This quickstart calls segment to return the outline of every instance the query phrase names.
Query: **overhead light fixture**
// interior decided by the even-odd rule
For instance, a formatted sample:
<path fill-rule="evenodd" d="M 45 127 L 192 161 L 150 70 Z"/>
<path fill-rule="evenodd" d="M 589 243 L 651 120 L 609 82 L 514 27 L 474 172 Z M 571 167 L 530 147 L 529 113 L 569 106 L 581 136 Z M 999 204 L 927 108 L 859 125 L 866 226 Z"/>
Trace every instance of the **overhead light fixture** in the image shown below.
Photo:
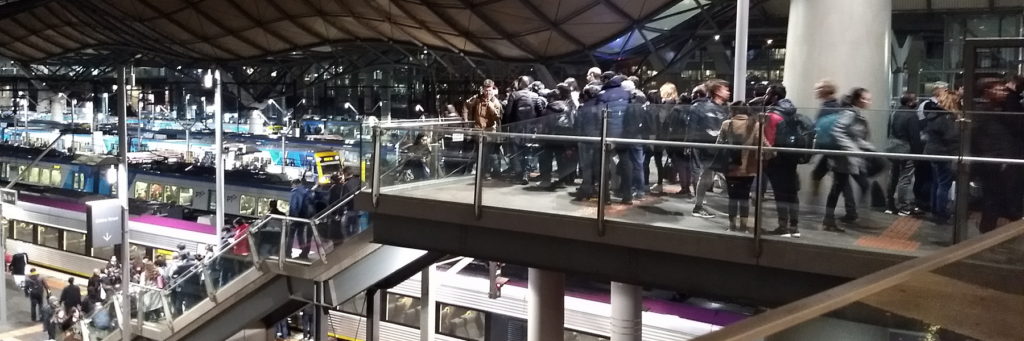
<path fill-rule="evenodd" d="M 212 88 L 213 86 L 213 76 L 212 71 L 208 70 L 206 75 L 204 76 L 203 81 L 203 86 L 207 88 Z"/>
<path fill-rule="evenodd" d="M 719 41 L 720 39 L 720 35 L 716 34 L 715 36 L 714 34 L 714 39 L 715 41 Z"/>
<path fill-rule="evenodd" d="M 767 39 L 766 42 L 767 45 L 772 45 L 773 41 L 773 39 Z"/>

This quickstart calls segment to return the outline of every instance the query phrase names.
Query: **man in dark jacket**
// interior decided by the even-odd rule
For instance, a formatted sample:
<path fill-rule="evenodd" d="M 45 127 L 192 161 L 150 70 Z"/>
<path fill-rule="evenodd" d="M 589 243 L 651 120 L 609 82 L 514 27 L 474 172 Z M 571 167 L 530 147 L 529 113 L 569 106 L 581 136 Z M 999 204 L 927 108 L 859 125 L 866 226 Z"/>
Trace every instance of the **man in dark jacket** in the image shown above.
<path fill-rule="evenodd" d="M 599 95 L 598 107 L 607 111 L 607 136 L 611 138 L 619 138 L 626 137 L 626 125 L 628 121 L 627 117 L 630 111 L 630 100 L 633 94 L 628 90 L 622 87 L 622 83 L 627 79 L 623 76 L 615 76 L 607 82 Z M 633 195 L 632 184 L 634 166 L 631 161 L 631 146 L 625 145 L 614 147 L 619 159 L 616 169 L 619 177 L 619 188 L 617 192 L 621 196 L 623 204 L 632 204 Z"/>
<path fill-rule="evenodd" d="M 982 214 L 979 229 L 983 234 L 998 227 L 998 218 L 1005 218 L 1012 221 L 1021 219 L 1022 200 L 1021 195 L 1024 184 L 1021 179 L 1022 170 L 1020 166 L 1003 164 L 978 164 L 975 169 L 976 177 L 981 183 L 984 196 L 982 202 Z M 973 114 L 971 142 L 972 155 L 982 157 L 1017 159 L 1024 157 L 1024 140 L 1020 137 L 1023 133 L 1022 114 L 1016 113 Z M 1008 100 L 1011 96 L 1005 82 L 999 79 L 987 78 L 979 81 L 980 95 L 984 101 L 977 108 L 979 112 L 999 112 L 1006 109 Z"/>
<path fill-rule="evenodd" d="M 25 287 L 25 292 L 29 298 L 31 307 L 30 312 L 32 321 L 37 321 L 37 310 L 41 316 L 44 303 L 44 299 L 48 290 L 47 286 L 45 282 L 36 271 L 36 269 L 32 268 L 29 275 L 26 280 Z"/>
<path fill-rule="evenodd" d="M 887 153 L 920 154 L 923 150 L 921 139 L 922 123 L 914 109 L 917 105 L 917 98 L 915 94 L 907 92 L 900 98 L 900 107 L 894 111 L 890 119 L 888 132 L 890 144 L 886 151 Z M 904 216 L 921 213 L 919 208 L 915 207 L 914 194 L 915 170 L 916 164 L 914 160 L 892 160 L 891 177 L 887 195 L 887 208 L 886 213 Z"/>
<path fill-rule="evenodd" d="M 74 277 L 69 277 L 67 286 L 61 292 L 59 303 L 62 304 L 67 314 L 70 316 L 72 309 L 81 305 L 82 301 L 80 288 L 74 284 Z"/>
<path fill-rule="evenodd" d="M 349 237 L 359 232 L 359 211 L 354 209 L 354 200 L 350 200 L 343 209 L 344 211 L 343 227 L 345 238 Z M 344 183 L 342 194 L 342 198 L 347 198 L 353 195 L 360 190 L 362 186 L 360 176 L 357 174 L 352 166 L 345 166 L 342 171 L 342 175 Z"/>
<path fill-rule="evenodd" d="M 299 178 L 292 180 L 292 188 L 289 201 L 289 217 L 308 218 L 315 212 L 312 212 L 312 195 Z M 310 239 L 311 230 L 309 224 L 302 222 L 295 222 L 290 225 L 291 231 L 288 232 L 285 251 L 287 257 L 291 257 L 291 247 L 297 238 L 301 251 L 297 258 L 303 259 L 307 258 L 310 250 Z"/>
<path fill-rule="evenodd" d="M 787 237 L 800 238 L 800 233 L 798 229 L 799 207 L 799 194 L 800 184 L 797 169 L 801 155 L 790 153 L 780 153 L 775 157 L 765 162 L 764 171 L 772 187 L 776 202 L 778 214 L 778 227 L 772 233 Z M 800 148 L 801 146 L 788 144 L 796 141 L 781 141 L 780 138 L 785 138 L 786 134 L 779 136 L 779 132 L 796 132 L 811 131 L 813 123 L 805 117 L 797 113 L 797 108 L 786 96 L 786 89 L 781 85 L 773 85 L 767 90 L 766 103 L 769 107 L 767 111 L 767 123 L 776 122 L 772 130 L 765 128 L 766 140 L 774 146 L 790 148 Z"/>
<path fill-rule="evenodd" d="M 599 95 L 602 87 L 595 85 L 588 85 L 583 89 L 580 99 L 581 103 L 575 123 L 576 131 L 582 136 L 597 137 L 601 135 L 602 123 L 602 110 L 599 104 Z M 599 144 L 595 143 L 581 142 L 579 146 L 579 166 L 582 183 L 575 195 L 575 200 L 587 200 L 594 196 L 599 178 L 600 161 Z"/>
<path fill-rule="evenodd" d="M 533 81 L 529 76 L 522 76 L 514 82 L 516 91 L 510 94 L 504 111 L 505 113 L 503 120 L 507 130 L 516 133 L 536 133 L 537 123 L 531 121 L 542 116 L 547 102 L 536 93 L 529 88 Z M 513 139 L 507 145 L 511 154 L 509 161 L 513 180 L 525 185 L 529 184 L 527 170 L 527 155 L 528 151 L 524 142 Z"/>
<path fill-rule="evenodd" d="M 717 142 L 722 123 L 728 118 L 728 112 L 726 106 L 731 96 L 731 92 L 728 82 L 718 79 L 713 79 L 705 83 L 705 88 L 709 94 L 706 99 L 695 100 L 688 114 L 689 118 L 687 135 L 690 142 L 713 144 Z M 693 166 L 697 176 L 695 204 L 692 212 L 694 216 L 705 218 L 713 218 L 715 215 L 704 209 L 703 204 L 706 193 L 713 184 L 715 172 L 707 168 L 713 161 L 717 150 L 695 148 L 693 152 Z"/>
<path fill-rule="evenodd" d="M 576 170 L 576 164 L 569 159 L 566 154 L 570 147 L 567 143 L 558 141 L 541 141 L 542 150 L 538 156 L 540 175 L 540 188 L 550 190 L 563 185 Z M 554 91 L 550 92 L 547 106 L 544 112 L 542 125 L 544 128 L 543 133 L 557 135 L 572 135 L 575 117 L 575 110 L 572 106 L 571 91 L 566 84 L 559 84 Z M 558 168 L 553 183 L 552 181 L 552 162 L 557 163 Z"/>

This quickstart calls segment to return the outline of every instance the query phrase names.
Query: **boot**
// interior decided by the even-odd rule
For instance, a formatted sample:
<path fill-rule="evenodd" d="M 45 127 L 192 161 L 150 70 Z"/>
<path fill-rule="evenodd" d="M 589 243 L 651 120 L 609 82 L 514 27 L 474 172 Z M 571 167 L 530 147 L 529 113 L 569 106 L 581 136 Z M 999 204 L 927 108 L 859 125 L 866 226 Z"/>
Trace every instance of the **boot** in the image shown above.
<path fill-rule="evenodd" d="M 737 231 L 737 218 L 735 217 L 730 216 L 729 219 L 729 226 L 728 231 Z"/>

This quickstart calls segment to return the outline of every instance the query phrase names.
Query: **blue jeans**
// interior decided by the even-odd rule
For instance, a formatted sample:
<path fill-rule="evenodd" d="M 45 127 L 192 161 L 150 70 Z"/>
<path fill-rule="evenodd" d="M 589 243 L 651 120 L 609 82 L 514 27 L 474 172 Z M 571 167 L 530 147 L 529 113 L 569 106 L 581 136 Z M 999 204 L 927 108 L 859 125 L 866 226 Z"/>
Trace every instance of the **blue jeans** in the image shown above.
<path fill-rule="evenodd" d="M 629 149 L 629 153 L 630 161 L 633 167 L 632 178 L 633 191 L 640 194 L 645 194 L 647 191 L 646 180 L 644 174 L 643 167 L 644 155 L 643 146 L 639 145 L 633 145 L 628 147 Z"/>
<path fill-rule="evenodd" d="M 932 181 L 933 187 L 931 205 L 932 211 L 936 218 L 943 220 L 948 219 L 952 216 L 949 210 L 949 194 L 953 180 L 953 174 L 950 162 L 931 162 L 933 178 Z"/>

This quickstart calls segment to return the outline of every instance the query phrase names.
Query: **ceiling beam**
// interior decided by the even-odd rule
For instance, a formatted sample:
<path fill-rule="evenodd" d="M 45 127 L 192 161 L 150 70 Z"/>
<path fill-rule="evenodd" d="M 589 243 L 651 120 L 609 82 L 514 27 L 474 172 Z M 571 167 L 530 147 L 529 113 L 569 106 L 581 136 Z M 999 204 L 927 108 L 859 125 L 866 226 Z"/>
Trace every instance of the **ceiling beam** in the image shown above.
<path fill-rule="evenodd" d="M 477 6 L 476 6 L 468 0 L 458 0 L 465 8 L 469 9 L 472 14 L 479 19 L 493 31 L 518 48 L 522 53 L 527 55 L 530 59 L 539 59 L 540 53 L 534 50 L 514 37 L 507 31 L 495 24 L 497 21 L 484 12 L 480 11 Z M 483 4 L 476 4 L 479 6 L 483 6 Z"/>

